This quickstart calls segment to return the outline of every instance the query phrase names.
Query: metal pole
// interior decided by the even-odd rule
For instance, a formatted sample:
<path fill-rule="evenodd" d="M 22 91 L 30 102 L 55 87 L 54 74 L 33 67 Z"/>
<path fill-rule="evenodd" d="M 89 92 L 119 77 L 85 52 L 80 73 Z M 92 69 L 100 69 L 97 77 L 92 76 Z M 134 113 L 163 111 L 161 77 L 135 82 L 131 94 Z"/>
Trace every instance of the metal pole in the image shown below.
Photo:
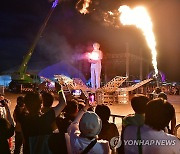
<path fill-rule="evenodd" d="M 142 82 L 143 78 L 143 70 L 142 57 L 142 49 L 140 49 L 140 79 Z"/>
<path fill-rule="evenodd" d="M 129 45 L 130 44 L 126 43 L 126 77 L 130 78 L 129 77 Z"/>
<path fill-rule="evenodd" d="M 156 75 L 156 82 L 158 88 L 159 86 L 158 75 L 157 77 Z"/>

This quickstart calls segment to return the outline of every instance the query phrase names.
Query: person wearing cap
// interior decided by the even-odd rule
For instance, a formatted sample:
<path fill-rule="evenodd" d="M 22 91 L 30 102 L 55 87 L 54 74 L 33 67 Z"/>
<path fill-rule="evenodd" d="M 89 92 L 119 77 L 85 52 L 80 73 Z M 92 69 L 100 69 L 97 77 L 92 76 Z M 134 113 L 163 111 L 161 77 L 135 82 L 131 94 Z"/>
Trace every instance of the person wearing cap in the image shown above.
<path fill-rule="evenodd" d="M 89 103 L 86 103 L 85 107 L 80 111 L 79 112 L 76 118 L 73 122 L 68 129 L 68 133 L 70 137 L 71 151 L 71 153 L 76 154 L 82 153 L 86 153 L 91 154 L 91 153 L 96 154 L 107 154 L 110 152 L 109 145 L 108 141 L 104 140 L 97 140 L 97 139 L 102 127 L 102 122 L 98 115 L 95 112 L 89 111 L 86 110 L 89 108 Z M 86 148 L 89 147 L 91 148 Z M 93 143 L 94 141 L 94 145 Z"/>
<path fill-rule="evenodd" d="M 100 49 L 99 51 L 100 45 L 99 43 L 94 43 L 93 46 L 94 49 L 93 50 L 90 54 L 89 52 L 89 61 L 91 64 L 91 85 L 93 89 L 98 88 L 100 88 L 100 82 L 101 68 L 102 52 Z"/>

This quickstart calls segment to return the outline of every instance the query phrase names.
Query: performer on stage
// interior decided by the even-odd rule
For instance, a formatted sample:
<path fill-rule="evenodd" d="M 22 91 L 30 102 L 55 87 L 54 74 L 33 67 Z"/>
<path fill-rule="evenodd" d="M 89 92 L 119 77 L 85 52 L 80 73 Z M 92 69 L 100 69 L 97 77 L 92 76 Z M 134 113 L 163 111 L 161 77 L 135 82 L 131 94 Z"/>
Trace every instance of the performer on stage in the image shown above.
<path fill-rule="evenodd" d="M 89 61 L 91 64 L 91 85 L 93 89 L 100 88 L 100 83 L 101 67 L 102 52 L 100 49 L 99 51 L 100 45 L 99 43 L 94 43 L 93 46 L 94 49 L 93 50 L 90 54 L 89 52 Z"/>

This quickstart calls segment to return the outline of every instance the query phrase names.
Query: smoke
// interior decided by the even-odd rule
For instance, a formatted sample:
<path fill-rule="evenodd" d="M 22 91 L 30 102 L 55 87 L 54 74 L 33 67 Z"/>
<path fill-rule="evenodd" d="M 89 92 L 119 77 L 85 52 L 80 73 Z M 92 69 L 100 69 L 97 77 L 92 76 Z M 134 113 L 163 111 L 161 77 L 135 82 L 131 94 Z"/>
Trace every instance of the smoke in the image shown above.
<path fill-rule="evenodd" d="M 61 60 L 65 60 L 71 63 L 76 62 L 80 60 L 86 59 L 86 53 L 90 51 L 92 51 L 92 43 L 82 44 L 78 44 L 74 47 L 67 41 L 66 37 L 63 36 L 56 33 L 48 33 L 47 36 L 40 40 L 40 41 L 38 44 L 38 51 L 41 57 L 47 61 L 51 63 L 55 63 L 61 61 Z"/>
<path fill-rule="evenodd" d="M 38 48 L 40 52 L 41 55 L 47 60 L 54 63 L 55 62 L 57 62 L 63 59 L 70 60 L 74 51 L 73 47 L 69 44 L 65 37 L 56 33 L 48 33 L 47 36 L 40 40 L 40 42 L 38 44 Z"/>

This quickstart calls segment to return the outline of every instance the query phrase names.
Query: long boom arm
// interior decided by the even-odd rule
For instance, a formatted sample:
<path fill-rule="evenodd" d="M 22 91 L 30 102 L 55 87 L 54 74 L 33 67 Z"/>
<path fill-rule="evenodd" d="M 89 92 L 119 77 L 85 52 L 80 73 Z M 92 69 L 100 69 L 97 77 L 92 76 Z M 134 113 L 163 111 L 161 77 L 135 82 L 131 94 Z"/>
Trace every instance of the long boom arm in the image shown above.
<path fill-rule="evenodd" d="M 24 57 L 22 63 L 19 68 L 18 71 L 20 73 L 25 73 L 27 69 L 27 65 L 31 57 L 38 42 L 48 22 L 53 12 L 57 5 L 59 0 L 55 0 L 53 3 L 51 8 L 41 27 L 36 36 L 29 50 L 25 56 Z"/>

